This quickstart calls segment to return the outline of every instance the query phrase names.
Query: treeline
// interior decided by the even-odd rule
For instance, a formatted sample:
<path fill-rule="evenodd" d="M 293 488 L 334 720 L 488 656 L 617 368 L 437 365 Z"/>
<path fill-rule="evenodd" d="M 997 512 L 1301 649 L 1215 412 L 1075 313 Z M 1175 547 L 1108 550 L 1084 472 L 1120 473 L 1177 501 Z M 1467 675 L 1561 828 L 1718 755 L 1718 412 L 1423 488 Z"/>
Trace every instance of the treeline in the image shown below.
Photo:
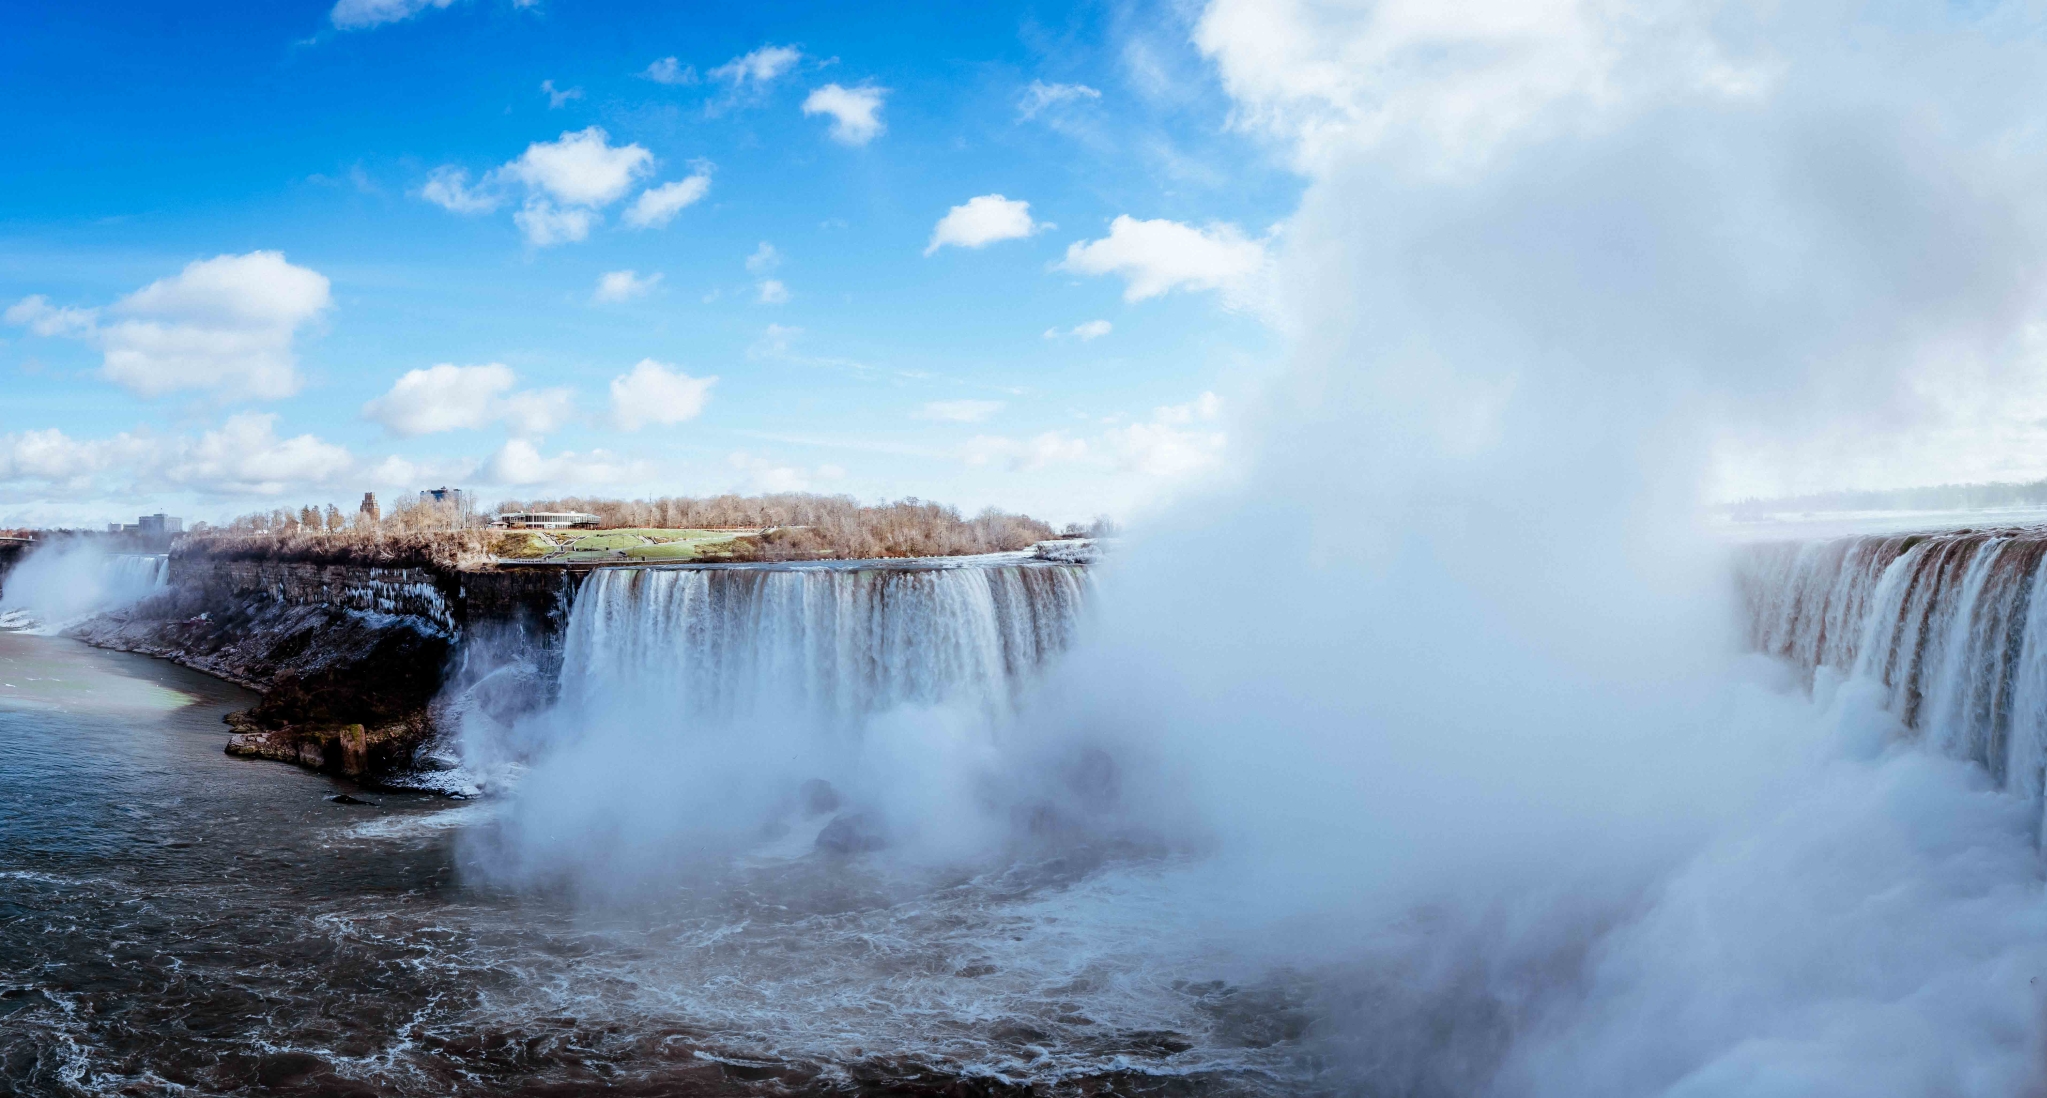
<path fill-rule="evenodd" d="M 1058 535 L 1050 525 L 1031 517 L 990 508 L 969 519 L 951 506 L 912 498 L 881 504 L 863 504 L 852 497 L 796 493 L 780 493 L 749 497 L 734 495 L 627 500 L 574 497 L 501 503 L 499 513 L 522 511 L 577 511 L 597 515 L 604 527 L 651 527 L 672 529 L 738 527 L 760 529 L 765 532 L 736 541 L 730 559 L 767 561 L 947 556 L 1021 549 Z"/>
<path fill-rule="evenodd" d="M 2028 482 L 1999 482 L 1952 484 L 1896 489 L 1834 491 L 1771 499 L 1747 498 L 1727 506 L 1737 519 L 1784 512 L 1962 510 L 2047 506 L 2047 479 Z"/>
<path fill-rule="evenodd" d="M 669 497 L 647 500 L 569 498 L 503 502 L 494 514 L 528 511 L 576 511 L 597 515 L 603 527 L 740 528 L 760 531 L 728 542 L 717 558 L 736 562 L 951 556 L 1024 549 L 1060 534 L 1040 520 L 991 508 L 967 519 L 954 507 L 912 498 L 869 506 L 847 496 L 781 493 L 761 496 Z M 496 554 L 492 546 L 503 534 L 488 527 L 489 519 L 457 504 L 407 499 L 383 515 L 344 511 L 332 504 L 252 512 L 219 527 L 198 524 L 178 541 L 174 553 L 233 559 L 265 559 L 379 565 L 430 564 L 453 569 L 487 567 Z M 1105 518 L 1090 526 L 1069 526 L 1067 536 L 1104 535 L 1115 531 Z"/>

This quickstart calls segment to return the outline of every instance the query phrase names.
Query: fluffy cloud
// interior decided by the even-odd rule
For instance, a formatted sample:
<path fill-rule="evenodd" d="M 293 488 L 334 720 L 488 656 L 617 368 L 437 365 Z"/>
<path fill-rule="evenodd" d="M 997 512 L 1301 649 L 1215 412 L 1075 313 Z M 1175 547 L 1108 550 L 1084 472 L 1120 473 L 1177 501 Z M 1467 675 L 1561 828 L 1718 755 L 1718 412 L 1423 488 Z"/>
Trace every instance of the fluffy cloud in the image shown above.
<path fill-rule="evenodd" d="M 593 302 L 608 303 L 621 302 L 647 296 L 664 276 L 658 272 L 642 277 L 631 269 L 603 273 L 592 296 Z"/>
<path fill-rule="evenodd" d="M 1575 0 L 1448 6 L 1428 0 L 1386 0 L 1373 6 L 1367 19 L 1345 5 L 1218 0 L 1208 6 L 1194 33 L 1197 46 L 1215 61 L 1225 88 L 1234 98 L 1233 121 L 1240 127 L 1272 134 L 1291 143 L 1303 168 L 1313 171 L 1341 148 L 1418 140 L 1425 151 L 1411 159 L 1437 171 L 1480 162 L 1503 141 L 1539 138 L 1562 120 L 1558 107 L 1569 108 L 1579 127 L 1633 108 L 1659 92 L 1696 91 L 1718 99 L 1751 99 L 1766 91 L 1773 79 L 1771 63 L 1738 63 L 1706 31 L 1714 6 L 1658 5 L 1638 12 Z"/>
<path fill-rule="evenodd" d="M 1082 323 L 1063 331 L 1055 327 L 1047 330 L 1044 334 L 1044 338 L 1051 340 L 1066 338 L 1074 338 L 1087 342 L 1108 334 L 1114 329 L 1111 323 L 1103 318 Z"/>
<path fill-rule="evenodd" d="M 1020 119 L 1029 120 L 1047 109 L 1068 103 L 1096 100 L 1100 98 L 1101 92 L 1094 88 L 1079 84 L 1050 83 L 1034 80 L 1025 90 L 1019 98 L 1018 110 Z"/>
<path fill-rule="evenodd" d="M 472 366 L 442 364 L 406 372 L 387 393 L 363 406 L 362 415 L 401 437 L 484 427 L 501 421 L 517 436 L 535 436 L 550 433 L 572 416 L 573 394 L 565 389 L 515 391 L 515 372 L 501 363 Z"/>
<path fill-rule="evenodd" d="M 157 448 L 152 440 L 124 434 L 108 440 L 74 440 L 55 428 L 0 436 L 0 483 L 32 481 L 62 486 L 80 486 L 95 474 L 124 462 L 133 462 L 154 453 Z"/>
<path fill-rule="evenodd" d="M 669 56 L 651 63 L 641 74 L 645 78 L 657 83 L 670 86 L 691 85 L 698 83 L 698 76 L 693 66 L 681 65 L 677 57 Z"/>
<path fill-rule="evenodd" d="M 223 495 L 279 495 L 288 489 L 333 484 L 354 467 L 354 459 L 347 449 L 305 434 L 282 440 L 275 434 L 276 415 L 245 413 L 229 417 L 221 427 L 183 445 L 165 469 L 166 479 L 175 484 Z"/>
<path fill-rule="evenodd" d="M 811 469 L 779 463 L 768 457 L 741 451 L 728 455 L 728 464 L 743 478 L 733 487 L 738 491 L 752 493 L 811 491 L 819 480 L 829 481 L 844 478 L 845 472 L 841 467 L 827 464 Z"/>
<path fill-rule="evenodd" d="M 492 212 L 503 204 L 505 197 L 486 186 L 470 187 L 468 171 L 454 166 L 443 166 L 432 171 L 419 193 L 420 197 L 453 212 L 464 214 L 478 214 Z"/>
<path fill-rule="evenodd" d="M 554 142 L 534 142 L 515 159 L 486 174 L 472 188 L 466 170 L 450 165 L 433 170 L 418 196 L 459 214 L 480 214 L 495 211 L 507 201 L 507 188 L 523 187 L 526 199 L 512 218 L 532 245 L 543 247 L 584 240 L 602 220 L 601 210 L 619 201 L 655 169 L 653 154 L 638 144 L 613 145 L 606 130 L 594 125 L 579 131 L 566 131 Z M 679 210 L 702 198 L 709 188 L 709 166 L 699 161 L 696 172 L 688 178 L 645 189 L 626 211 L 622 220 L 634 228 L 664 226 Z"/>
<path fill-rule="evenodd" d="M 696 378 L 651 359 L 643 359 L 628 373 L 613 379 L 610 385 L 613 419 L 622 430 L 633 431 L 647 425 L 674 425 L 694 418 L 702 412 L 717 377 Z"/>
<path fill-rule="evenodd" d="M 760 281 L 757 285 L 757 303 L 773 305 L 785 304 L 790 298 L 790 292 L 782 281 L 773 278 Z"/>
<path fill-rule="evenodd" d="M 751 273 L 759 275 L 768 273 L 774 270 L 781 264 L 782 256 L 770 242 L 762 241 L 753 253 L 749 255 L 745 261 L 746 269 Z"/>
<path fill-rule="evenodd" d="M 626 211 L 623 218 L 627 225 L 637 228 L 664 227 L 682 209 L 698 201 L 708 193 L 710 179 L 707 171 L 700 170 L 687 178 L 646 189 Z"/>
<path fill-rule="evenodd" d="M 537 247 L 546 247 L 585 240 L 598 216 L 593 211 L 582 208 L 558 208 L 543 198 L 535 197 L 513 215 L 514 223 L 521 229 L 528 241 Z"/>
<path fill-rule="evenodd" d="M 1022 200 L 1010 200 L 999 193 L 973 197 L 964 204 L 951 207 L 948 212 L 936 225 L 923 255 L 929 256 L 946 245 L 975 248 L 999 241 L 1028 237 L 1036 232 L 1056 227 L 1048 223 L 1034 222 L 1029 213 L 1029 203 Z"/>
<path fill-rule="evenodd" d="M 1094 467 L 1104 473 L 1129 474 L 1157 481 L 1186 480 L 1221 468 L 1228 438 L 1220 428 L 1221 402 L 1213 393 L 1205 393 L 1187 404 L 1158 407 L 1148 420 L 1109 428 L 1087 439 L 1054 430 L 1024 440 L 988 435 L 974 437 L 958 453 L 959 458 L 971 466 L 999 464 L 1014 472 L 1034 471 L 1055 465 L 1076 464 Z"/>
<path fill-rule="evenodd" d="M 1125 300 L 1134 302 L 1164 294 L 1174 289 L 1219 290 L 1240 299 L 1265 272 L 1269 261 L 1263 243 L 1246 238 L 1234 225 L 1215 224 L 1203 229 L 1164 219 L 1140 221 L 1125 215 L 1113 219 L 1108 236 L 1099 240 L 1073 243 L 1058 268 L 1086 275 L 1116 274 L 1126 279 Z"/>
<path fill-rule="evenodd" d="M 238 397 L 274 400 L 294 393 L 300 386 L 293 346 L 297 332 L 331 306 L 330 283 L 320 273 L 288 263 L 281 252 L 259 251 L 237 256 L 225 255 L 188 264 L 179 275 L 149 284 L 105 310 L 53 307 L 38 294 L 8 309 L 5 319 L 41 335 L 81 338 L 103 350 L 103 376 L 147 398 L 182 390 L 210 390 Z"/>
<path fill-rule="evenodd" d="M 771 82 L 792 69 L 803 57 L 798 49 L 788 46 L 764 46 L 712 69 L 708 74 L 711 78 L 737 87 L 758 86 Z"/>
<path fill-rule="evenodd" d="M 511 486 L 545 484 L 561 488 L 610 485 L 648 479 L 654 470 L 648 463 L 627 459 L 603 450 L 594 450 L 586 453 L 562 452 L 552 456 L 543 455 L 531 441 L 516 438 L 507 441 L 483 466 L 479 475 L 488 483 Z"/>
<path fill-rule="evenodd" d="M 986 420 L 1004 407 L 1004 402 L 972 399 L 930 402 L 925 404 L 914 414 L 916 418 L 945 422 L 970 423 Z"/>
<path fill-rule="evenodd" d="M 978 466 L 1000 463 L 1012 471 L 1034 471 L 1050 466 L 1085 461 L 1091 453 L 1088 443 L 1060 432 L 1047 432 L 1026 440 L 1019 440 L 998 436 L 978 436 L 968 442 L 959 455 L 969 465 Z"/>
<path fill-rule="evenodd" d="M 611 146 L 608 133 L 596 125 L 580 131 L 565 132 L 555 142 L 534 142 L 522 155 L 500 169 L 507 178 L 519 180 L 564 204 L 599 208 L 622 198 L 639 178 L 652 170 L 653 154 L 637 144 Z"/>
<path fill-rule="evenodd" d="M 447 8 L 454 0 L 338 0 L 329 13 L 330 21 L 336 28 L 346 30 L 366 29 L 384 24 L 406 20 L 426 10 Z"/>
<path fill-rule="evenodd" d="M 805 99 L 801 109 L 805 116 L 824 114 L 834 119 L 830 132 L 833 139 L 848 146 L 862 146 L 886 130 L 879 116 L 888 89 L 865 85 L 849 89 L 833 82 L 817 89 Z"/>

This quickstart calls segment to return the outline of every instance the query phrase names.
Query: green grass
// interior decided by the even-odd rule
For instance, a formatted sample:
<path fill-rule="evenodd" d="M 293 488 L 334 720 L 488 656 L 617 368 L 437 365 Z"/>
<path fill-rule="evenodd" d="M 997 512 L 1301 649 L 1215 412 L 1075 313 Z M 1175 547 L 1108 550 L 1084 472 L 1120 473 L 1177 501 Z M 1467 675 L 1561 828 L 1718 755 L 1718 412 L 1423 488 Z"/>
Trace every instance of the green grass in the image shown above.
<path fill-rule="evenodd" d="M 493 547 L 499 559 L 545 560 L 580 563 L 625 560 L 687 560 L 696 558 L 708 547 L 728 542 L 743 535 L 734 532 L 697 529 L 621 528 L 596 531 L 515 532 L 502 535 Z"/>

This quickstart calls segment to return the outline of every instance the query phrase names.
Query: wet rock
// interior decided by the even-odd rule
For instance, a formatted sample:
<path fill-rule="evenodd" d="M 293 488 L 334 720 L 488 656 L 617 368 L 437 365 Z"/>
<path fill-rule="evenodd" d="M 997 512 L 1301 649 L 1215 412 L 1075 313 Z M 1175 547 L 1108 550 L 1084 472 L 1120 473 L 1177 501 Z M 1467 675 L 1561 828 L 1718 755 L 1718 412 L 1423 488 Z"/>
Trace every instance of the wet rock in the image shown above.
<path fill-rule="evenodd" d="M 360 799 L 345 793 L 339 793 L 325 798 L 332 803 L 342 805 L 360 805 L 377 806 L 375 802 Z"/>
<path fill-rule="evenodd" d="M 841 800 L 835 788 L 827 781 L 820 779 L 811 779 L 803 783 L 799 791 L 799 798 L 806 816 L 817 816 L 835 812 L 841 807 Z"/>
<path fill-rule="evenodd" d="M 881 850 L 888 844 L 879 819 L 868 813 L 850 813 L 837 816 L 820 831 L 815 842 L 815 849 L 821 852 L 842 856 Z"/>

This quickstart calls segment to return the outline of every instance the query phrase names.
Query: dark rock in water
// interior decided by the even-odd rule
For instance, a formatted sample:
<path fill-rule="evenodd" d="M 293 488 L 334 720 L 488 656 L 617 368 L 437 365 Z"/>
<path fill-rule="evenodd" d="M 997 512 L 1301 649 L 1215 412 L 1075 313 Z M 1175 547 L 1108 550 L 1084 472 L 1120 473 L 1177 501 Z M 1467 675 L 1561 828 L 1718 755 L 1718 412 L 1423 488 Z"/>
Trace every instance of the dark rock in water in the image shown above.
<path fill-rule="evenodd" d="M 834 787 L 827 781 L 820 779 L 812 779 L 804 782 L 800 788 L 799 794 L 806 816 L 817 816 L 837 811 L 841 806 L 841 800 Z"/>
<path fill-rule="evenodd" d="M 345 793 L 339 793 L 326 798 L 329 802 L 342 805 L 360 805 L 377 806 L 375 802 L 359 799 Z"/>
<path fill-rule="evenodd" d="M 848 813 L 834 818 L 819 833 L 815 842 L 815 850 L 838 855 L 848 855 L 879 850 L 887 845 L 880 821 L 869 813 Z"/>

